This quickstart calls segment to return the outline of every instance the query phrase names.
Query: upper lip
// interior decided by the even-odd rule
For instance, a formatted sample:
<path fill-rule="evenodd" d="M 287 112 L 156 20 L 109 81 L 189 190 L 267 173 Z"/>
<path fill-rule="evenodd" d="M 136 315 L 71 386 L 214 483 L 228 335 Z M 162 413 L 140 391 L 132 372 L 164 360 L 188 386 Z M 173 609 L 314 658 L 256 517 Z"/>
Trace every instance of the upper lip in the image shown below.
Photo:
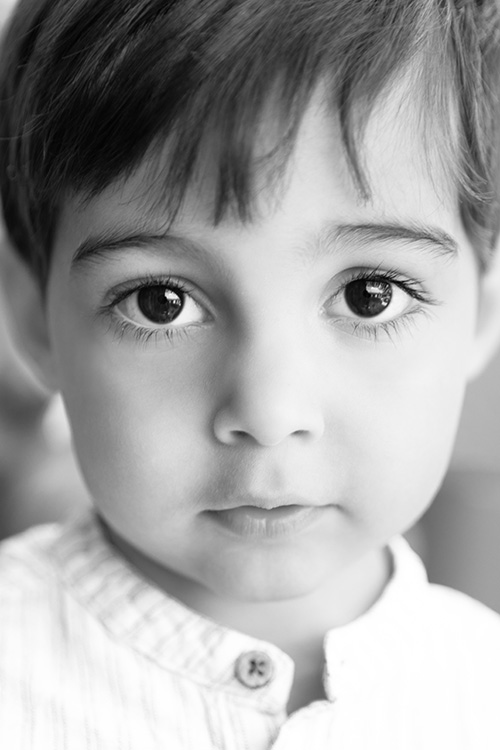
<path fill-rule="evenodd" d="M 298 506 L 313 507 L 319 504 L 307 501 L 305 498 L 295 495 L 284 495 L 272 497 L 266 497 L 251 495 L 240 495 L 222 508 L 218 508 L 218 510 L 229 510 L 242 507 L 252 507 L 264 510 L 273 510 L 279 508 L 290 506 Z"/>

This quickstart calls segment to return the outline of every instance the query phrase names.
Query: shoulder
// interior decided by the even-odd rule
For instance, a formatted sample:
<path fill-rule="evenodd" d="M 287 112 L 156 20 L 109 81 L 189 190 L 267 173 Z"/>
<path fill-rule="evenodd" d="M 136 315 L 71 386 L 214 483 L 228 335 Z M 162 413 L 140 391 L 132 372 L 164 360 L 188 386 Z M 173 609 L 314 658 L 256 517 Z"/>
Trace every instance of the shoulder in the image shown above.
<path fill-rule="evenodd" d="M 393 579 L 388 587 L 389 599 L 397 603 L 397 609 L 402 609 L 407 617 L 411 617 L 415 624 L 423 633 L 430 634 L 434 638 L 452 642 L 474 641 L 481 637 L 500 641 L 500 615 L 483 604 L 464 593 L 440 584 L 429 582 L 423 562 L 405 539 L 398 537 L 391 543 L 394 565 Z"/>
<path fill-rule="evenodd" d="M 424 567 L 420 559 L 404 540 L 399 540 L 394 547 L 395 561 L 395 576 L 388 592 L 388 603 L 392 605 L 386 609 L 385 623 L 390 620 L 387 630 L 391 635 L 395 651 L 403 661 L 413 664 L 412 669 L 426 675 L 429 682 L 429 689 L 437 695 L 459 692 L 462 696 L 461 703 L 470 701 L 471 706 L 481 700 L 486 706 L 495 695 L 495 701 L 500 700 L 500 615 L 464 593 L 444 586 L 428 582 Z M 497 716 L 497 707 L 495 702 L 494 710 Z"/>
<path fill-rule="evenodd" d="M 59 526 L 40 526 L 0 543 L 0 704 L 3 709 L 11 705 L 15 711 L 15 696 L 21 694 L 30 695 L 34 687 L 28 682 L 35 680 L 35 673 L 41 660 L 45 662 L 47 669 L 53 669 L 54 650 L 63 644 L 65 629 L 65 614 L 63 589 L 61 579 L 53 562 L 51 550 L 60 533 Z"/>
<path fill-rule="evenodd" d="M 488 625 L 492 627 L 500 627 L 500 615 L 484 604 L 462 592 L 444 585 L 429 582 L 428 589 L 429 600 L 433 610 L 445 619 L 459 615 L 465 617 L 464 626 L 482 624 Z"/>
<path fill-rule="evenodd" d="M 500 615 L 478 601 L 463 593 L 441 585 L 431 583 L 428 587 L 427 598 L 427 610 L 426 614 L 429 626 L 434 632 L 439 633 L 443 642 L 448 642 L 449 646 L 476 653 L 481 652 L 486 652 L 500 661 Z"/>
<path fill-rule="evenodd" d="M 50 524 L 34 527 L 0 543 L 0 600 L 3 606 L 11 599 L 18 599 L 31 593 L 39 592 L 54 580 L 54 572 L 52 562 L 51 551 L 54 544 L 60 536 L 62 527 L 56 524 Z"/>
<path fill-rule="evenodd" d="M 419 621 L 424 632 L 419 658 L 425 667 L 429 689 L 438 705 L 446 700 L 460 707 L 460 720 L 464 728 L 474 736 L 482 731 L 485 736 L 485 743 L 473 746 L 491 747 L 486 740 L 493 729 L 498 733 L 498 702 L 500 698 L 500 615 L 465 594 L 440 585 L 429 583 L 422 614 Z"/>

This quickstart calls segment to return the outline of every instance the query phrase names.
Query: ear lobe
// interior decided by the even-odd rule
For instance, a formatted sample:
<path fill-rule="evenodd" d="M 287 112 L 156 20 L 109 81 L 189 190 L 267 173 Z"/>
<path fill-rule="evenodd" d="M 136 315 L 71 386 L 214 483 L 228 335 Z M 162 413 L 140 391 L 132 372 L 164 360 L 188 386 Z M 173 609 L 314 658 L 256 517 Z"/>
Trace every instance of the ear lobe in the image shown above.
<path fill-rule="evenodd" d="M 497 247 L 489 267 L 479 278 L 479 303 L 476 334 L 473 354 L 469 371 L 469 380 L 472 380 L 481 374 L 495 354 L 500 343 L 500 247 Z"/>
<path fill-rule="evenodd" d="M 1 273 L 6 315 L 14 343 L 21 356 L 41 386 L 49 392 L 55 392 L 57 388 L 45 305 L 40 284 L 26 264 L 20 259 L 2 238 L 1 247 Z"/>

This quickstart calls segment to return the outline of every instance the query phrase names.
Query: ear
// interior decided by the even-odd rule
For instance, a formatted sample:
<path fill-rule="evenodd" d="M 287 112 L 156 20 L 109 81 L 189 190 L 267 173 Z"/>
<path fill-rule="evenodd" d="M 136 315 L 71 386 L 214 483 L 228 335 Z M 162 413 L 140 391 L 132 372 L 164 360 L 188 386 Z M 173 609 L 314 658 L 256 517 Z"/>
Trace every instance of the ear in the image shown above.
<path fill-rule="evenodd" d="M 476 333 L 469 372 L 469 380 L 472 380 L 481 374 L 495 354 L 500 343 L 500 245 L 496 250 L 488 268 L 479 277 L 479 288 L 478 313 Z"/>
<path fill-rule="evenodd" d="M 13 343 L 24 361 L 40 385 L 50 393 L 58 390 L 47 322 L 47 314 L 40 282 L 28 267 L 11 248 L 5 238 L 0 239 L 0 271 L 6 316 Z"/>

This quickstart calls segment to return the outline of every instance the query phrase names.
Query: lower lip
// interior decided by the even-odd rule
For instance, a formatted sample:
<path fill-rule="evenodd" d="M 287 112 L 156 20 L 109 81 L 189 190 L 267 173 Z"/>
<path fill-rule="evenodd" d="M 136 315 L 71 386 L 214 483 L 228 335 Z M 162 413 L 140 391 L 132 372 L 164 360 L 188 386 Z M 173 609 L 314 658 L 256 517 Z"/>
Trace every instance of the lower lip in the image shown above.
<path fill-rule="evenodd" d="M 242 506 L 227 510 L 219 511 L 211 511 L 207 513 L 217 524 L 239 536 L 243 537 L 261 539 L 277 539 L 295 535 L 305 531 L 321 518 L 325 510 L 325 507 L 294 505 L 286 505 L 281 507 L 268 510 L 252 506 Z"/>

